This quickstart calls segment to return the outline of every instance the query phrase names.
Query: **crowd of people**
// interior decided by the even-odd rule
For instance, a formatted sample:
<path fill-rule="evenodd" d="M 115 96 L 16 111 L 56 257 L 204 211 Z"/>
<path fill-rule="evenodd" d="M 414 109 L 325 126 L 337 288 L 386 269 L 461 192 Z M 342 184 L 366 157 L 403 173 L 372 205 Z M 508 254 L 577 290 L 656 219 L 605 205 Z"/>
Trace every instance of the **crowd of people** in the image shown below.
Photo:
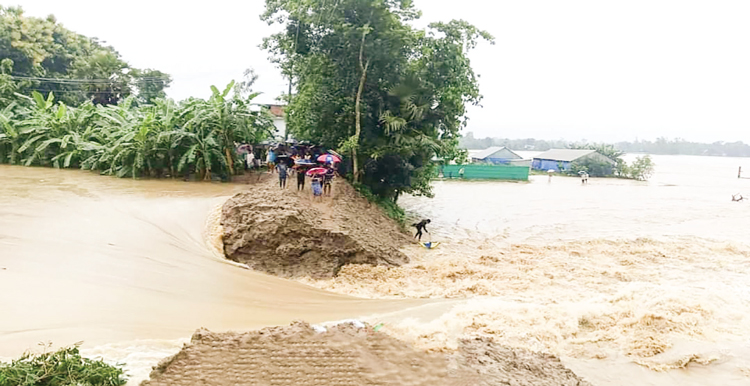
<path fill-rule="evenodd" d="M 310 179 L 310 189 L 315 199 L 319 199 L 323 196 L 330 196 L 332 192 L 332 186 L 333 180 L 337 174 L 337 167 L 341 161 L 340 156 L 333 151 L 326 151 L 316 146 L 292 145 L 277 144 L 273 145 L 253 147 L 249 145 L 238 145 L 237 150 L 244 160 L 245 169 L 259 171 L 266 168 L 268 173 L 278 173 L 280 189 L 287 189 L 287 179 L 297 176 L 297 191 L 301 192 L 305 190 L 306 179 Z M 265 162 L 260 161 L 265 158 Z"/>
<path fill-rule="evenodd" d="M 265 169 L 269 173 L 278 175 L 280 189 L 287 189 L 287 179 L 297 176 L 297 192 L 305 192 L 306 179 L 310 178 L 310 189 L 314 200 L 320 199 L 324 196 L 331 196 L 333 180 L 337 174 L 337 168 L 341 161 L 341 157 L 335 152 L 330 150 L 326 151 L 319 147 L 313 146 L 276 144 L 254 147 L 244 144 L 237 146 L 237 152 L 243 157 L 245 170 L 261 171 Z M 440 243 L 427 242 L 421 243 L 423 232 L 429 233 L 426 227 L 432 220 L 426 219 L 411 225 L 417 229 L 415 239 L 426 248 L 430 249 Z M 459 173 L 462 178 L 463 168 Z M 265 158 L 265 162 L 260 161 Z"/>

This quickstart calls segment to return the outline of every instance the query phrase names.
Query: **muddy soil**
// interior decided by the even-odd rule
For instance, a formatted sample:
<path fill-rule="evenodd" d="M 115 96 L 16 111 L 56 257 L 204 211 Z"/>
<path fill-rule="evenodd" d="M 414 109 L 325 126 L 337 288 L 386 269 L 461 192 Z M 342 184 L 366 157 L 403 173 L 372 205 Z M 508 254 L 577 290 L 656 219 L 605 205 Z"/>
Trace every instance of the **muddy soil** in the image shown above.
<path fill-rule="evenodd" d="M 557 358 L 499 346 L 485 339 L 464 340 L 458 351 L 450 354 L 416 351 L 407 344 L 369 327 L 358 328 L 351 324 L 341 324 L 317 331 L 304 322 L 296 322 L 288 327 L 273 327 L 245 333 L 213 333 L 204 329 L 198 330 L 187 345 L 177 354 L 160 362 L 141 386 L 220 385 L 442 385 L 543 385 L 588 386 L 589 384 L 561 365 Z"/>
<path fill-rule="evenodd" d="M 290 177 L 287 189 L 279 189 L 277 178 L 265 178 L 258 183 L 248 185 L 248 191 L 237 194 L 227 201 L 222 208 L 222 219 L 224 252 L 229 259 L 246 264 L 252 269 L 287 278 L 305 277 L 328 278 L 335 276 L 342 267 L 349 264 L 366 264 L 376 266 L 398 266 L 408 263 L 408 257 L 397 249 L 409 239 L 391 219 L 387 218 L 378 207 L 368 202 L 344 181 L 334 181 L 332 196 L 313 199 L 308 183 L 305 190 L 296 191 L 296 177 Z"/>

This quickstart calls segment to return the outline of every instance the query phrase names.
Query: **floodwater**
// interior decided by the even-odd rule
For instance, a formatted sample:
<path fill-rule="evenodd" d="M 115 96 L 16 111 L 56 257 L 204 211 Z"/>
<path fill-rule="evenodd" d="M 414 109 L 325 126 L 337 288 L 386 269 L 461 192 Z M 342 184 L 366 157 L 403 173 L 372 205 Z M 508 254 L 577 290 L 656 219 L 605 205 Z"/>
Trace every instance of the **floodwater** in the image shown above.
<path fill-rule="evenodd" d="M 66 346 L 82 340 L 84 352 L 104 355 L 108 360 L 129 362 L 131 374 L 142 378 L 158 360 L 178 350 L 182 342 L 201 326 L 216 331 L 245 330 L 303 319 L 311 323 L 363 316 L 371 313 L 399 310 L 419 305 L 424 301 L 370 301 L 329 293 L 296 283 L 242 269 L 223 260 L 215 245 L 216 221 L 208 221 L 222 202 L 242 185 L 118 179 L 79 171 L 0 166 L 0 356 L 7 358 L 15 356 L 43 341 Z"/>
<path fill-rule="evenodd" d="M 750 172 L 750 159 L 686 156 L 652 156 L 657 171 L 648 182 L 613 179 L 590 179 L 588 185 L 573 177 L 533 175 L 528 183 L 461 181 L 439 181 L 434 184 L 435 198 L 406 197 L 400 202 L 412 215 L 432 219 L 431 239 L 445 243 L 425 256 L 418 269 L 404 269 L 381 278 L 365 269 L 333 282 L 320 283 L 319 287 L 339 292 L 372 297 L 446 297 L 467 296 L 473 298 L 419 328 L 400 324 L 392 328 L 423 347 L 450 347 L 454 337 L 469 333 L 487 334 L 510 345 L 551 352 L 562 357 L 565 364 L 597 385 L 661 385 L 750 384 L 750 256 L 748 224 L 750 202 L 731 202 L 732 194 L 750 195 L 750 179 L 738 179 L 738 166 Z"/>
<path fill-rule="evenodd" d="M 344 270 L 337 281 L 310 282 L 311 286 L 248 271 L 223 260 L 217 247 L 216 208 L 242 185 L 116 179 L 78 171 L 0 166 L 0 357 L 13 357 L 43 341 L 62 346 L 84 340 L 84 353 L 126 363 L 135 380 L 142 379 L 159 359 L 176 351 L 197 328 L 244 330 L 302 319 L 313 323 L 354 317 L 386 322 L 385 331 L 429 349 L 452 348 L 458 336 L 485 333 L 507 344 L 551 352 L 595 385 L 661 385 L 750 384 L 750 256 L 746 228 L 750 202 L 730 202 L 732 193 L 750 193 L 750 179 L 737 179 L 737 168 L 745 165 L 750 172 L 750 159 L 676 156 L 653 156 L 657 171 L 649 182 L 591 178 L 587 186 L 575 178 L 532 176 L 529 183 L 436 181 L 434 198 L 404 197 L 400 203 L 416 216 L 432 218 L 429 237 L 444 244 L 434 251 L 420 251 L 411 267 L 383 272 L 361 267 Z"/>
<path fill-rule="evenodd" d="M 694 236 L 742 242 L 750 241 L 747 218 L 750 207 L 730 201 L 733 194 L 743 193 L 750 198 L 750 179 L 738 179 L 738 167 L 743 166 L 750 178 L 750 159 L 689 156 L 651 156 L 656 165 L 656 172 L 648 182 L 605 178 L 591 178 L 588 185 L 582 185 L 580 179 L 558 176 L 532 175 L 529 183 L 507 183 L 483 181 L 439 181 L 434 184 L 435 197 L 431 199 L 405 197 L 400 203 L 418 216 L 432 218 L 436 236 L 454 238 L 473 238 L 503 234 L 514 241 L 541 242 L 595 238 L 623 238 L 677 236 Z M 535 153 L 519 152 L 528 158 Z M 629 155 L 625 158 L 631 163 L 635 156 Z"/>

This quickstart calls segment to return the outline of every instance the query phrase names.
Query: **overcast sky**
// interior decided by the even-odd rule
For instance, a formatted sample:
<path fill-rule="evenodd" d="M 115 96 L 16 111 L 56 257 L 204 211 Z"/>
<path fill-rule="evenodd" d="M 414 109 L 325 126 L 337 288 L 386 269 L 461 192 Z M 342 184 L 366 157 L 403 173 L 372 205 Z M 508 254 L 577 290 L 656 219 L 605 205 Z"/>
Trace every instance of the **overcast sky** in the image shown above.
<path fill-rule="evenodd" d="M 497 45 L 482 44 L 470 55 L 484 96 L 483 108 L 470 108 L 468 130 L 478 136 L 605 141 L 652 139 L 661 136 L 701 141 L 750 141 L 750 0 L 631 0 L 625 1 L 585 0 L 415 0 L 416 6 L 424 12 L 423 22 L 462 18 L 490 32 L 497 38 Z M 252 66 L 260 75 L 256 90 L 264 92 L 263 102 L 270 102 L 286 89 L 286 82 L 257 46 L 273 30 L 258 19 L 263 9 L 264 0 L 221 0 L 185 2 L 132 0 L 122 3 L 93 0 L 14 0 L 30 15 L 42 17 L 53 13 L 68 29 L 99 38 L 114 46 L 131 65 L 141 68 L 156 68 L 172 75 L 175 81 L 167 93 L 176 100 L 191 96 L 207 97 L 210 84 L 222 85 L 241 77 L 243 70 Z"/>

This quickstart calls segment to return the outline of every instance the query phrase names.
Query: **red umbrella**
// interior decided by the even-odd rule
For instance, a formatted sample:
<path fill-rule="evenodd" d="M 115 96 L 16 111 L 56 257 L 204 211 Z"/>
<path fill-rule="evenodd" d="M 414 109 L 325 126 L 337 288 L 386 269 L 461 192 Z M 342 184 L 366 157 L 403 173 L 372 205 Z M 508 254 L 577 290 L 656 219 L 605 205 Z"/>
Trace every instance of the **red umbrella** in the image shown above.
<path fill-rule="evenodd" d="M 338 156 L 331 154 L 322 154 L 324 155 L 320 155 L 317 159 L 318 162 L 325 163 L 331 163 L 329 164 L 337 163 L 341 162 L 341 160 Z"/>
<path fill-rule="evenodd" d="M 317 174 L 324 174 L 328 171 L 327 170 L 326 168 L 322 168 L 318 167 L 320 168 L 313 168 L 307 171 L 306 174 L 310 176 Z"/>

